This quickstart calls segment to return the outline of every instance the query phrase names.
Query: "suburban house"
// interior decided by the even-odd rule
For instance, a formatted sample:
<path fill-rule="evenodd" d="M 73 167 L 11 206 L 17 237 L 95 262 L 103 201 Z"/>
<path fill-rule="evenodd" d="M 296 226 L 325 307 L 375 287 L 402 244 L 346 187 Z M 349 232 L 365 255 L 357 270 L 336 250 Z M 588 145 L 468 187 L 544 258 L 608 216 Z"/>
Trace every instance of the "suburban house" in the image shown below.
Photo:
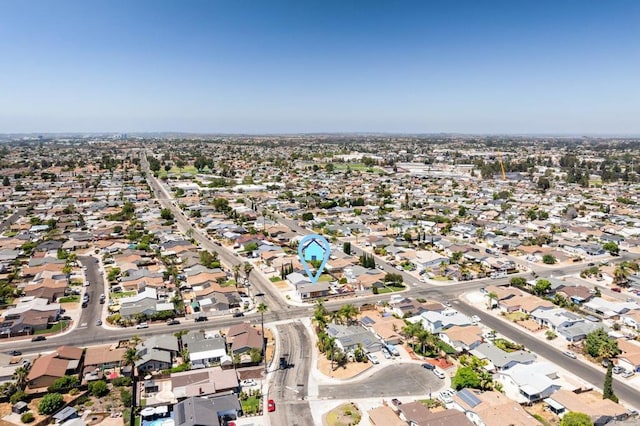
<path fill-rule="evenodd" d="M 248 352 L 252 349 L 258 349 L 262 353 L 263 343 L 263 337 L 261 332 L 247 323 L 240 323 L 242 324 L 235 325 L 229 328 L 226 337 L 227 344 L 231 344 L 231 352 L 234 354 L 240 354 Z"/>
<path fill-rule="evenodd" d="M 220 337 L 209 337 L 205 334 L 199 331 L 192 331 L 182 337 L 183 347 L 188 349 L 192 369 L 209 367 L 213 364 L 220 363 L 223 357 L 227 356 L 225 339 Z"/>
<path fill-rule="evenodd" d="M 531 313 L 531 317 L 539 324 L 547 327 L 553 331 L 558 332 L 562 329 L 584 321 L 582 317 L 571 312 L 563 308 L 556 308 L 554 309 L 537 309 Z"/>
<path fill-rule="evenodd" d="M 234 419 L 242 412 L 239 401 L 235 395 L 226 395 L 221 397 L 211 398 L 206 398 L 194 396 L 185 399 L 177 403 L 173 408 L 175 426 L 220 426 L 224 424 L 220 419 L 227 416 Z"/>
<path fill-rule="evenodd" d="M 402 343 L 403 339 L 400 333 L 401 333 L 405 325 L 404 321 L 391 315 L 385 314 L 376 318 L 375 320 L 368 316 L 364 316 L 360 320 L 361 325 L 374 334 L 378 338 L 386 344 L 398 345 Z"/>
<path fill-rule="evenodd" d="M 511 352 L 506 352 L 499 348 L 489 343 L 481 343 L 469 352 L 480 359 L 486 359 L 489 363 L 485 368 L 489 371 L 495 370 L 497 371 L 506 370 L 518 364 L 530 365 L 535 361 L 536 355 L 527 351 L 519 350 Z"/>
<path fill-rule="evenodd" d="M 335 339 L 336 344 L 343 352 L 348 353 L 354 351 L 360 345 L 365 352 L 379 352 L 382 348 L 382 344 L 373 333 L 360 326 L 351 326 L 336 324 L 329 324 L 327 327 L 327 332 L 329 336 Z"/>
<path fill-rule="evenodd" d="M 536 362 L 528 365 L 520 364 L 516 365 L 509 369 L 497 373 L 496 379 L 504 384 L 517 388 L 519 393 L 516 401 L 520 403 L 533 403 L 547 398 L 561 387 L 557 380 L 558 378 L 556 365 L 546 362 Z"/>
<path fill-rule="evenodd" d="M 594 392 L 586 392 L 578 393 L 565 390 L 559 390 L 552 395 L 544 400 L 552 412 L 561 416 L 568 412 L 580 412 L 588 415 L 591 419 L 595 426 L 603 426 L 614 420 L 624 420 L 629 416 L 629 412 L 621 405 L 608 399 L 603 399 L 601 395 Z"/>
<path fill-rule="evenodd" d="M 35 360 L 31 368 L 27 377 L 27 385 L 28 389 L 33 391 L 51 386 L 54 381 L 66 375 L 71 375 L 78 374 L 82 365 L 83 349 L 81 348 L 63 346 L 59 348 L 54 352 L 40 357 Z"/>
<path fill-rule="evenodd" d="M 421 322 L 424 329 L 432 333 L 438 333 L 454 326 L 467 326 L 472 324 L 471 318 L 457 311 L 451 309 L 447 309 L 442 311 L 426 311 L 416 316 L 408 318 L 407 321 L 414 323 Z"/>
<path fill-rule="evenodd" d="M 372 426 L 405 426 L 408 424 L 406 422 L 401 420 L 391 407 L 387 406 L 381 406 L 372 409 L 367 412 L 368 413 L 369 421 Z"/>
<path fill-rule="evenodd" d="M 171 374 L 172 391 L 175 398 L 179 401 L 186 398 L 197 396 L 203 397 L 229 391 L 237 391 L 239 387 L 238 377 L 235 369 L 224 370 L 219 367 L 212 367 L 203 369 L 174 373 Z"/>
<path fill-rule="evenodd" d="M 482 328 L 478 326 L 454 326 L 439 333 L 439 337 L 446 343 L 453 347 L 458 352 L 469 351 L 475 348 L 483 342 L 482 333 Z"/>
<path fill-rule="evenodd" d="M 538 422 L 517 403 L 501 393 L 494 391 L 490 391 L 482 392 L 474 389 L 466 388 L 454 394 L 452 398 L 452 408 L 456 409 L 464 413 L 473 424 L 479 426 L 502 426 L 506 425 L 517 426 L 528 426 L 536 424 Z"/>
<path fill-rule="evenodd" d="M 306 300 L 325 297 L 329 296 L 331 288 L 330 282 L 319 281 L 315 283 L 301 283 L 296 286 L 296 290 L 297 294 L 301 300 Z"/>

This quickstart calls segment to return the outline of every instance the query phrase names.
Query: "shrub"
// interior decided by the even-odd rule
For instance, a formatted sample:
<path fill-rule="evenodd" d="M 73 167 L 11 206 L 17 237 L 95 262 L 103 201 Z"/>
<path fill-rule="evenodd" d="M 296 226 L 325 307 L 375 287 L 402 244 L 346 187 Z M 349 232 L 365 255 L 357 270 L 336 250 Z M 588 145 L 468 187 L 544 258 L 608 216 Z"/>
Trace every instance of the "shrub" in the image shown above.
<path fill-rule="evenodd" d="M 132 379 L 129 377 L 122 376 L 114 379 L 111 382 L 113 385 L 119 387 L 123 386 L 127 387 L 132 385 Z"/>
<path fill-rule="evenodd" d="M 14 404 L 20 401 L 26 401 L 27 399 L 27 395 L 24 391 L 20 390 L 18 390 L 13 394 L 11 395 L 10 400 L 10 404 Z"/>
<path fill-rule="evenodd" d="M 38 412 L 45 415 L 54 413 L 56 411 L 64 404 L 64 401 L 62 395 L 58 393 L 49 393 L 43 397 L 40 401 L 38 405 Z"/>
<path fill-rule="evenodd" d="M 98 381 L 93 382 L 88 385 L 88 388 L 92 395 L 96 397 L 101 397 L 107 394 L 108 393 L 108 389 L 107 384 L 106 382 L 102 380 L 98 380 Z"/>
<path fill-rule="evenodd" d="M 30 423 L 34 421 L 34 417 L 33 413 L 29 412 L 25 412 L 27 413 L 23 413 L 20 418 L 23 424 L 24 423 Z"/>

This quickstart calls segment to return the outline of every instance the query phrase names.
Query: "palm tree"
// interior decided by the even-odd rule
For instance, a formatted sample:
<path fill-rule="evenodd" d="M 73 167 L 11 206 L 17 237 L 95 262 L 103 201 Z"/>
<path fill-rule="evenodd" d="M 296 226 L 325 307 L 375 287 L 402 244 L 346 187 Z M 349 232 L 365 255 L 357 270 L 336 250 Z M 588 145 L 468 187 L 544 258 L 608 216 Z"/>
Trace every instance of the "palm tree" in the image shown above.
<path fill-rule="evenodd" d="M 266 338 L 264 334 L 264 313 L 268 311 L 268 307 L 265 303 L 261 303 L 257 306 L 257 310 L 261 315 L 261 332 L 263 344 L 262 345 L 262 353 L 264 358 L 264 362 L 265 372 L 266 373 L 267 366 L 266 355 Z"/>
<path fill-rule="evenodd" d="M 614 284 L 618 285 L 619 286 L 623 286 L 627 284 L 628 282 L 628 278 L 629 273 L 625 265 L 621 264 L 614 270 L 614 281 L 613 279 Z"/>
<path fill-rule="evenodd" d="M 25 366 L 22 366 L 17 368 L 14 372 L 12 377 L 15 381 L 17 386 L 20 390 L 24 390 L 26 386 L 28 381 L 27 378 L 29 373 L 29 369 Z"/>
<path fill-rule="evenodd" d="M 314 312 L 313 318 L 316 324 L 318 330 L 324 330 L 327 322 L 327 318 L 328 312 L 324 305 L 322 300 L 316 300 L 316 306 Z"/>
<path fill-rule="evenodd" d="M 139 360 L 141 358 L 140 357 L 135 347 L 131 347 L 126 350 L 124 354 L 123 353 L 122 364 L 125 366 L 131 366 L 133 369 L 135 365 L 135 362 Z"/>
<path fill-rule="evenodd" d="M 494 305 L 493 301 L 495 300 L 497 303 L 498 297 L 497 293 L 493 292 L 489 292 L 487 295 L 487 296 L 489 299 L 489 303 L 488 307 L 489 309 L 493 309 Z"/>
<path fill-rule="evenodd" d="M 357 308 L 352 304 L 346 304 L 341 307 L 339 311 L 341 316 L 343 317 L 348 325 L 352 324 L 352 323 L 359 312 L 358 308 Z"/>
<path fill-rule="evenodd" d="M 243 266 L 244 273 L 246 277 L 247 282 L 249 281 L 250 273 L 252 272 L 253 268 L 253 267 L 249 262 L 245 262 Z"/>
<path fill-rule="evenodd" d="M 237 265 L 233 265 L 232 270 L 234 278 L 236 289 L 238 286 L 239 274 L 240 268 L 240 264 L 235 264 Z"/>

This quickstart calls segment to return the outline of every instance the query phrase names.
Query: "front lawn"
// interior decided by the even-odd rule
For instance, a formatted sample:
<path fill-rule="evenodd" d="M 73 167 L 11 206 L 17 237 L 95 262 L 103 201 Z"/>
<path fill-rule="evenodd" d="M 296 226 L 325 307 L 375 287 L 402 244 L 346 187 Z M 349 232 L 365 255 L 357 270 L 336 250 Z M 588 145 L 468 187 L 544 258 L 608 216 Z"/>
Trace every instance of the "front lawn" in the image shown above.
<path fill-rule="evenodd" d="M 526 319 L 527 319 L 527 314 L 523 313 L 524 312 L 516 311 L 518 312 L 514 312 L 506 314 L 505 317 L 510 321 L 515 322 L 522 321 Z"/>
<path fill-rule="evenodd" d="M 65 329 L 66 329 L 69 324 L 69 322 L 65 320 L 61 320 L 51 326 L 50 328 L 42 330 L 38 330 L 33 333 L 37 335 L 43 334 L 54 333 L 59 332 Z"/>
<path fill-rule="evenodd" d="M 69 296 L 63 297 L 59 299 L 59 303 L 69 303 L 78 302 L 80 299 L 81 298 L 77 295 L 72 295 L 74 296 Z"/>
<path fill-rule="evenodd" d="M 245 415 L 255 414 L 259 412 L 260 398 L 258 398 L 254 396 L 252 396 L 245 400 L 241 401 L 242 409 Z"/>

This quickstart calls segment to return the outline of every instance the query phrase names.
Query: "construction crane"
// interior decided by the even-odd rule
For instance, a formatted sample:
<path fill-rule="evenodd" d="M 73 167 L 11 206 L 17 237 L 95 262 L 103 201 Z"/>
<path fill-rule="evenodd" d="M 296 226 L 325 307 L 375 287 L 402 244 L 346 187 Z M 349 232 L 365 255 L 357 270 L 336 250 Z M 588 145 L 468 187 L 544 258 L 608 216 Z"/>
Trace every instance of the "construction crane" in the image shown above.
<path fill-rule="evenodd" d="M 498 158 L 501 169 L 502 176 L 502 180 L 505 181 L 506 181 L 506 175 L 502 157 L 502 153 L 498 153 Z"/>

